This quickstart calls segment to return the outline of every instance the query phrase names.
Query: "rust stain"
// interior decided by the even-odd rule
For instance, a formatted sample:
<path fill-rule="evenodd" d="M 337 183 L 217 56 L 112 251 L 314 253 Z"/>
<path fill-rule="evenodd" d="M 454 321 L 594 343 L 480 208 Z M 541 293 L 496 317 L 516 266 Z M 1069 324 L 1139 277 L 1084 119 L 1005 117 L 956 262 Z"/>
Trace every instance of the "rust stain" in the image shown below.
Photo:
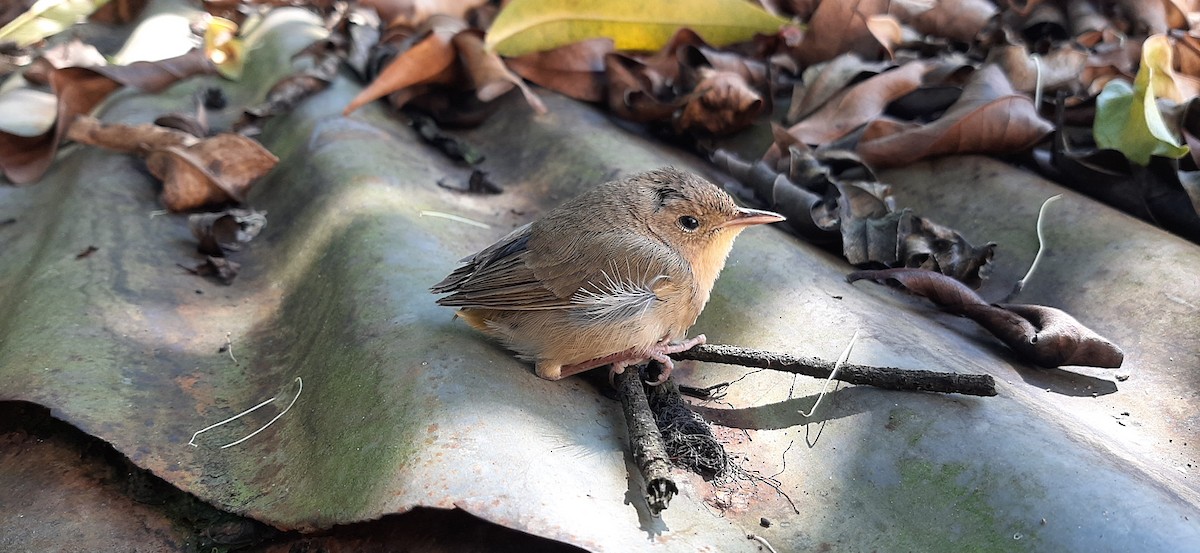
<path fill-rule="evenodd" d="M 194 400 L 194 409 L 197 414 L 204 414 L 214 403 L 214 391 L 212 386 L 195 373 L 178 375 L 173 379 L 176 386 Z"/>

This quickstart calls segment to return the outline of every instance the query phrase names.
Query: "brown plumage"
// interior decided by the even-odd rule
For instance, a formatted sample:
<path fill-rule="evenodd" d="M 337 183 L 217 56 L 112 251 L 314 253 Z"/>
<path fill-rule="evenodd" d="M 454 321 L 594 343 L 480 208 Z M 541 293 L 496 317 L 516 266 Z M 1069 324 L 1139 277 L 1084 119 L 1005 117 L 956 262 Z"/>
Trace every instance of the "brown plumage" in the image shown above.
<path fill-rule="evenodd" d="M 431 289 L 435 293 L 451 293 L 437 303 L 460 308 L 459 315 L 472 326 L 499 339 L 522 357 L 535 362 L 538 376 L 555 380 L 609 363 L 619 373 L 627 366 L 654 358 L 664 364 L 663 381 L 673 366 L 668 355 L 704 342 L 704 335 L 679 343 L 700 314 L 737 235 L 747 226 L 784 220 L 779 214 L 738 207 L 726 192 L 698 176 L 667 167 L 596 186 L 465 260 L 464 264 Z"/>

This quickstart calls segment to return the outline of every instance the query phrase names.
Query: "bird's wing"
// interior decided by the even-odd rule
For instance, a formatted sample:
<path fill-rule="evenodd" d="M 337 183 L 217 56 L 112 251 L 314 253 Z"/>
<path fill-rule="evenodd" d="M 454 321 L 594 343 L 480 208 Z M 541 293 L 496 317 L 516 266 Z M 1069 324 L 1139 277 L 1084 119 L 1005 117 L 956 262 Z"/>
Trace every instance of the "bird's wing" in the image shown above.
<path fill-rule="evenodd" d="M 466 260 L 465 264 L 433 288 L 434 293 L 453 292 L 437 302 L 444 306 L 508 310 L 581 309 L 580 314 L 594 320 L 615 320 L 644 313 L 658 300 L 665 287 L 672 284 L 668 264 L 679 256 L 662 244 L 624 234 L 597 235 L 571 241 L 549 235 L 546 240 L 531 240 L 531 226 L 527 225 L 515 231 L 488 248 Z"/>
<path fill-rule="evenodd" d="M 540 284 L 526 263 L 531 225 L 524 225 L 487 248 L 463 260 L 463 264 L 430 290 L 435 293 L 452 292 L 449 296 L 439 299 L 437 303 L 444 306 L 503 309 L 544 309 L 555 308 L 564 302 Z"/>

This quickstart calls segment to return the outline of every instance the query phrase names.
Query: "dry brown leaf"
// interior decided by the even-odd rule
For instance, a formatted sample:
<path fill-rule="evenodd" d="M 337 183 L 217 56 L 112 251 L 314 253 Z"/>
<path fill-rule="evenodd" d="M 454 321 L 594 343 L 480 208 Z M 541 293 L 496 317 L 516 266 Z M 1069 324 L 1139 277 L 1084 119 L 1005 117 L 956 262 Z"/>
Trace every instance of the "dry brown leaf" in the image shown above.
<path fill-rule="evenodd" d="M 868 30 L 886 53 L 886 58 L 890 60 L 895 58 L 895 48 L 906 41 L 905 29 L 897 19 L 890 15 L 876 15 L 868 18 L 866 25 Z"/>
<path fill-rule="evenodd" d="M 676 129 L 682 132 L 696 132 L 714 135 L 722 135 L 729 134 L 748 127 L 756 120 L 763 110 L 765 103 L 757 91 L 749 85 L 740 73 L 729 71 L 722 71 L 702 66 L 697 72 L 699 82 L 694 89 L 685 99 L 685 104 L 676 122 Z"/>
<path fill-rule="evenodd" d="M 855 54 L 843 54 L 827 62 L 809 67 L 804 73 L 803 78 L 804 86 L 796 88 L 793 92 L 792 103 L 786 120 L 789 124 L 793 124 L 812 113 L 849 85 L 867 77 L 878 74 L 893 66 L 892 62 L 881 61 L 867 62 Z"/>
<path fill-rule="evenodd" d="M 224 257 L 206 256 L 205 260 L 191 267 L 181 265 L 179 266 L 193 274 L 199 276 L 211 276 L 215 277 L 224 284 L 230 285 L 239 273 L 241 265 Z"/>
<path fill-rule="evenodd" d="M 1200 78 L 1200 36 L 1193 31 L 1185 34 L 1181 33 L 1172 36 L 1174 68 L 1181 74 Z"/>
<path fill-rule="evenodd" d="M 592 102 L 601 102 L 605 96 L 604 59 L 606 54 L 613 51 L 612 39 L 602 38 L 579 42 L 551 50 L 508 59 L 507 63 L 511 69 L 524 78 L 541 86 L 561 93 L 577 100 Z"/>
<path fill-rule="evenodd" d="M 386 27 L 419 27 L 434 15 L 443 15 L 465 20 L 468 12 L 475 8 L 487 4 L 487 0 L 360 0 L 359 4 L 365 7 L 375 9 Z"/>
<path fill-rule="evenodd" d="M 0 163 L 7 178 L 17 184 L 27 184 L 38 180 L 50 166 L 69 122 L 77 115 L 89 112 L 112 92 L 120 88 L 119 84 L 86 68 L 65 68 L 53 71 L 49 77 L 50 84 L 58 99 L 57 122 L 52 129 L 39 136 L 26 137 L 0 132 Z"/>
<path fill-rule="evenodd" d="M 164 183 L 160 200 L 168 210 L 178 212 L 231 201 L 241 202 L 254 181 L 269 172 L 279 159 L 254 140 L 241 135 L 225 133 L 214 136 L 187 147 L 170 147 L 150 152 L 146 158 L 148 170 Z"/>
<path fill-rule="evenodd" d="M 608 84 L 606 97 L 610 111 L 622 118 L 638 122 L 661 121 L 669 119 L 679 105 L 679 101 L 666 85 L 666 81 L 661 74 L 650 70 L 647 66 L 637 59 L 620 53 L 611 53 L 605 56 L 605 74 Z"/>
<path fill-rule="evenodd" d="M 1028 16 L 1031 11 L 1048 0 L 1006 0 L 1006 4 L 1010 7 L 1015 14 L 1022 16 Z"/>
<path fill-rule="evenodd" d="M 1166 33 L 1175 23 L 1179 22 L 1179 18 L 1171 16 L 1168 12 L 1169 0 L 1116 0 L 1116 9 L 1114 10 L 1126 18 L 1125 25 L 1121 30 L 1126 35 L 1133 35 L 1146 36 Z"/>
<path fill-rule="evenodd" d="M 416 85 L 434 83 L 449 83 L 454 81 L 456 77 L 457 54 L 451 42 L 454 36 L 461 28 L 444 27 L 435 29 L 409 49 L 397 55 L 377 77 L 353 99 L 345 109 L 342 115 L 348 115 L 362 106 L 370 102 L 396 91 Z"/>
<path fill-rule="evenodd" d="M 140 125 L 106 124 L 91 116 L 78 116 L 68 129 L 66 138 L 82 144 L 100 147 L 118 152 L 145 155 L 152 151 L 176 147 L 186 148 L 199 142 L 199 138 L 189 133 L 156 125 Z"/>
<path fill-rule="evenodd" d="M 1142 42 L 1134 40 L 1107 40 L 1092 47 L 1087 63 L 1081 75 L 1081 80 L 1088 88 L 1088 97 L 1095 97 L 1109 81 L 1115 78 L 1125 78 L 1132 82 L 1140 59 Z"/>
<path fill-rule="evenodd" d="M 342 59 L 333 49 L 316 49 L 312 52 L 315 57 L 312 66 L 282 78 L 273 85 L 262 102 L 246 108 L 240 118 L 233 126 L 233 131 L 249 136 L 258 135 L 267 120 L 276 115 L 290 112 L 300 103 L 312 95 L 328 87 L 336 75 Z"/>
<path fill-rule="evenodd" d="M 804 143 L 812 145 L 824 144 L 844 136 L 881 115 L 890 102 L 911 92 L 921 86 L 923 77 L 929 66 L 922 61 L 914 61 L 872 77 L 853 86 L 825 104 L 822 108 L 790 128 L 788 132 Z"/>
<path fill-rule="evenodd" d="M 1061 310 L 1045 306 L 1016 304 L 990 305 L 964 284 L 946 276 L 932 271 L 905 268 L 850 273 L 847 278 L 850 282 L 867 279 L 882 283 L 891 281 L 912 293 L 925 297 L 946 312 L 966 316 L 982 326 L 1027 360 L 1044 367 L 1055 367 L 1070 365 L 1110 368 L 1120 367 L 1123 361 L 1123 353 L 1121 349 Z"/>
<path fill-rule="evenodd" d="M 867 24 L 870 17 L 889 14 L 890 0 L 847 0 L 845 1 L 821 2 L 814 13 L 800 47 L 805 53 L 800 56 L 801 61 L 807 63 L 826 60 L 844 53 L 855 53 L 868 60 L 879 59 L 882 48 L 879 43 L 871 34 Z"/>
<path fill-rule="evenodd" d="M 1032 94 L 1039 84 L 1039 71 L 1043 93 L 1064 90 L 1074 93 L 1086 90 L 1085 85 L 1080 79 L 1089 57 L 1087 53 L 1064 43 L 1048 54 L 1040 57 L 1036 62 L 1023 45 L 1009 45 L 993 47 L 989 54 L 988 61 L 1001 67 L 1015 90 Z"/>
<path fill-rule="evenodd" d="M 787 157 L 778 161 L 774 167 L 763 161 L 748 163 L 720 148 L 711 156 L 714 164 L 736 178 L 752 191 L 768 208 L 787 215 L 787 225 L 812 242 L 829 245 L 840 244 L 841 253 L 849 263 L 859 266 L 919 267 L 937 271 L 976 287 L 981 284 L 993 255 L 995 244 L 974 247 L 959 233 L 917 216 L 907 209 L 897 211 L 889 186 L 878 181 L 868 166 L 850 152 L 837 150 L 807 151 L 802 144 L 787 146 Z"/>
<path fill-rule="evenodd" d="M 66 67 L 93 67 L 106 65 L 107 61 L 101 53 L 92 45 L 83 43 L 80 39 L 74 38 L 66 42 L 54 46 L 48 49 L 30 63 L 23 74 L 25 80 L 34 85 L 47 85 L 49 81 L 49 74 L 54 70 Z"/>
<path fill-rule="evenodd" d="M 128 86 L 147 93 L 159 93 L 180 80 L 196 75 L 216 73 L 215 67 L 206 57 L 201 49 L 194 49 L 179 56 L 153 62 L 138 61 L 128 65 L 108 65 L 90 68 L 90 70 L 105 76 L 121 85 Z"/>
<path fill-rule="evenodd" d="M 877 59 L 882 48 L 871 34 L 867 26 L 867 21 L 870 16 L 887 14 L 890 0 L 845 0 L 820 2 L 813 13 L 802 41 L 793 52 L 803 65 L 807 65 L 828 60 L 845 53 L 855 53 L 866 59 Z"/>
<path fill-rule="evenodd" d="M 522 79 L 507 68 L 501 58 L 493 52 L 489 52 L 484 48 L 483 31 L 468 29 L 455 35 L 452 42 L 475 89 L 477 98 L 483 102 L 489 102 L 506 93 L 514 87 L 519 89 L 529 105 L 539 114 L 544 114 L 548 111 L 541 99 L 526 85 Z"/>
<path fill-rule="evenodd" d="M 243 244 L 247 243 L 257 236 L 267 224 L 266 213 L 250 209 L 233 208 L 220 212 L 194 214 L 188 217 L 188 225 L 193 235 L 198 241 L 197 249 L 201 254 L 217 257 L 225 257 L 229 252 L 240 251 Z"/>
<path fill-rule="evenodd" d="M 111 0 L 87 17 L 89 21 L 113 25 L 121 25 L 132 22 L 138 18 L 148 4 L 150 0 Z"/>
<path fill-rule="evenodd" d="M 769 79 L 767 67 L 764 63 L 741 54 L 714 49 L 701 43 L 697 44 L 684 44 L 675 49 L 675 54 L 682 71 L 682 78 L 685 86 L 694 87 L 694 71 L 692 75 L 685 69 L 693 69 L 701 67 L 710 67 L 718 71 L 738 73 L 748 85 L 759 90 L 765 90 L 769 85 Z M 696 40 L 700 40 L 697 35 Z"/>
<path fill-rule="evenodd" d="M 1071 36 L 1076 37 L 1083 46 L 1089 48 L 1102 38 L 1102 32 L 1111 27 L 1108 20 L 1090 0 L 1068 0 L 1066 8 L 1067 17 L 1071 27 Z"/>
<path fill-rule="evenodd" d="M 938 155 L 970 153 L 1009 153 L 1029 148 L 1050 133 L 1053 126 L 1039 116 L 1029 97 L 1015 93 L 1000 68 L 994 65 L 987 65 L 975 73 L 957 102 L 938 120 L 918 128 L 897 133 L 881 126 L 868 125 L 855 151 L 869 164 L 877 168 L 900 166 Z"/>
<path fill-rule="evenodd" d="M 905 22 L 921 33 L 967 43 L 972 42 L 998 11 L 995 5 L 987 0 L 939 0 L 932 8 L 916 15 Z"/>
<path fill-rule="evenodd" d="M 58 100 L 57 121 L 53 129 L 39 136 L 25 137 L 0 132 L 0 164 L 6 177 L 14 183 L 25 184 L 38 180 L 50 166 L 63 136 L 76 116 L 89 113 L 110 94 L 124 85 L 148 92 L 158 92 L 181 79 L 197 74 L 210 73 L 215 70 L 197 49 L 185 55 L 156 62 L 137 62 L 128 66 L 70 67 L 52 70 L 46 77 Z"/>
<path fill-rule="evenodd" d="M 241 135 L 227 133 L 201 139 L 184 132 L 148 124 L 139 125 L 105 124 L 91 117 L 81 116 L 70 126 L 69 137 L 79 142 L 127 153 L 144 154 L 149 172 L 163 181 L 162 202 L 170 211 L 184 211 L 207 205 L 241 201 L 253 182 L 273 168 L 279 160 L 257 142 Z"/>

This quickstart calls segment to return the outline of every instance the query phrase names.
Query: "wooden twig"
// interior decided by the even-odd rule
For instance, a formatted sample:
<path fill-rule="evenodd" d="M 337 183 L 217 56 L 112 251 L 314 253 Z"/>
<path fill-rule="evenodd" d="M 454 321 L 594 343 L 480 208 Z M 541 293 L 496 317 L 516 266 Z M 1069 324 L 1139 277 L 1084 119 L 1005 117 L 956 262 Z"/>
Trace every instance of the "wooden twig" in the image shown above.
<path fill-rule="evenodd" d="M 997 396 L 993 378 L 989 375 L 946 373 L 940 372 L 845 364 L 838 369 L 837 380 L 858 385 L 868 385 L 884 389 L 952 393 L 980 396 Z M 775 370 L 805 375 L 817 378 L 828 378 L 834 368 L 835 363 L 831 361 L 719 344 L 703 344 L 686 351 L 672 354 L 673 359 L 720 363 Z"/>
<path fill-rule="evenodd" d="M 669 475 L 671 465 L 667 456 L 665 445 L 653 414 L 650 409 L 639 372 L 636 368 L 631 367 L 624 372 L 615 376 L 615 383 L 624 411 L 632 455 L 643 477 L 645 484 L 645 497 L 651 514 L 657 516 L 666 509 L 673 496 L 678 493 L 678 488 Z"/>

